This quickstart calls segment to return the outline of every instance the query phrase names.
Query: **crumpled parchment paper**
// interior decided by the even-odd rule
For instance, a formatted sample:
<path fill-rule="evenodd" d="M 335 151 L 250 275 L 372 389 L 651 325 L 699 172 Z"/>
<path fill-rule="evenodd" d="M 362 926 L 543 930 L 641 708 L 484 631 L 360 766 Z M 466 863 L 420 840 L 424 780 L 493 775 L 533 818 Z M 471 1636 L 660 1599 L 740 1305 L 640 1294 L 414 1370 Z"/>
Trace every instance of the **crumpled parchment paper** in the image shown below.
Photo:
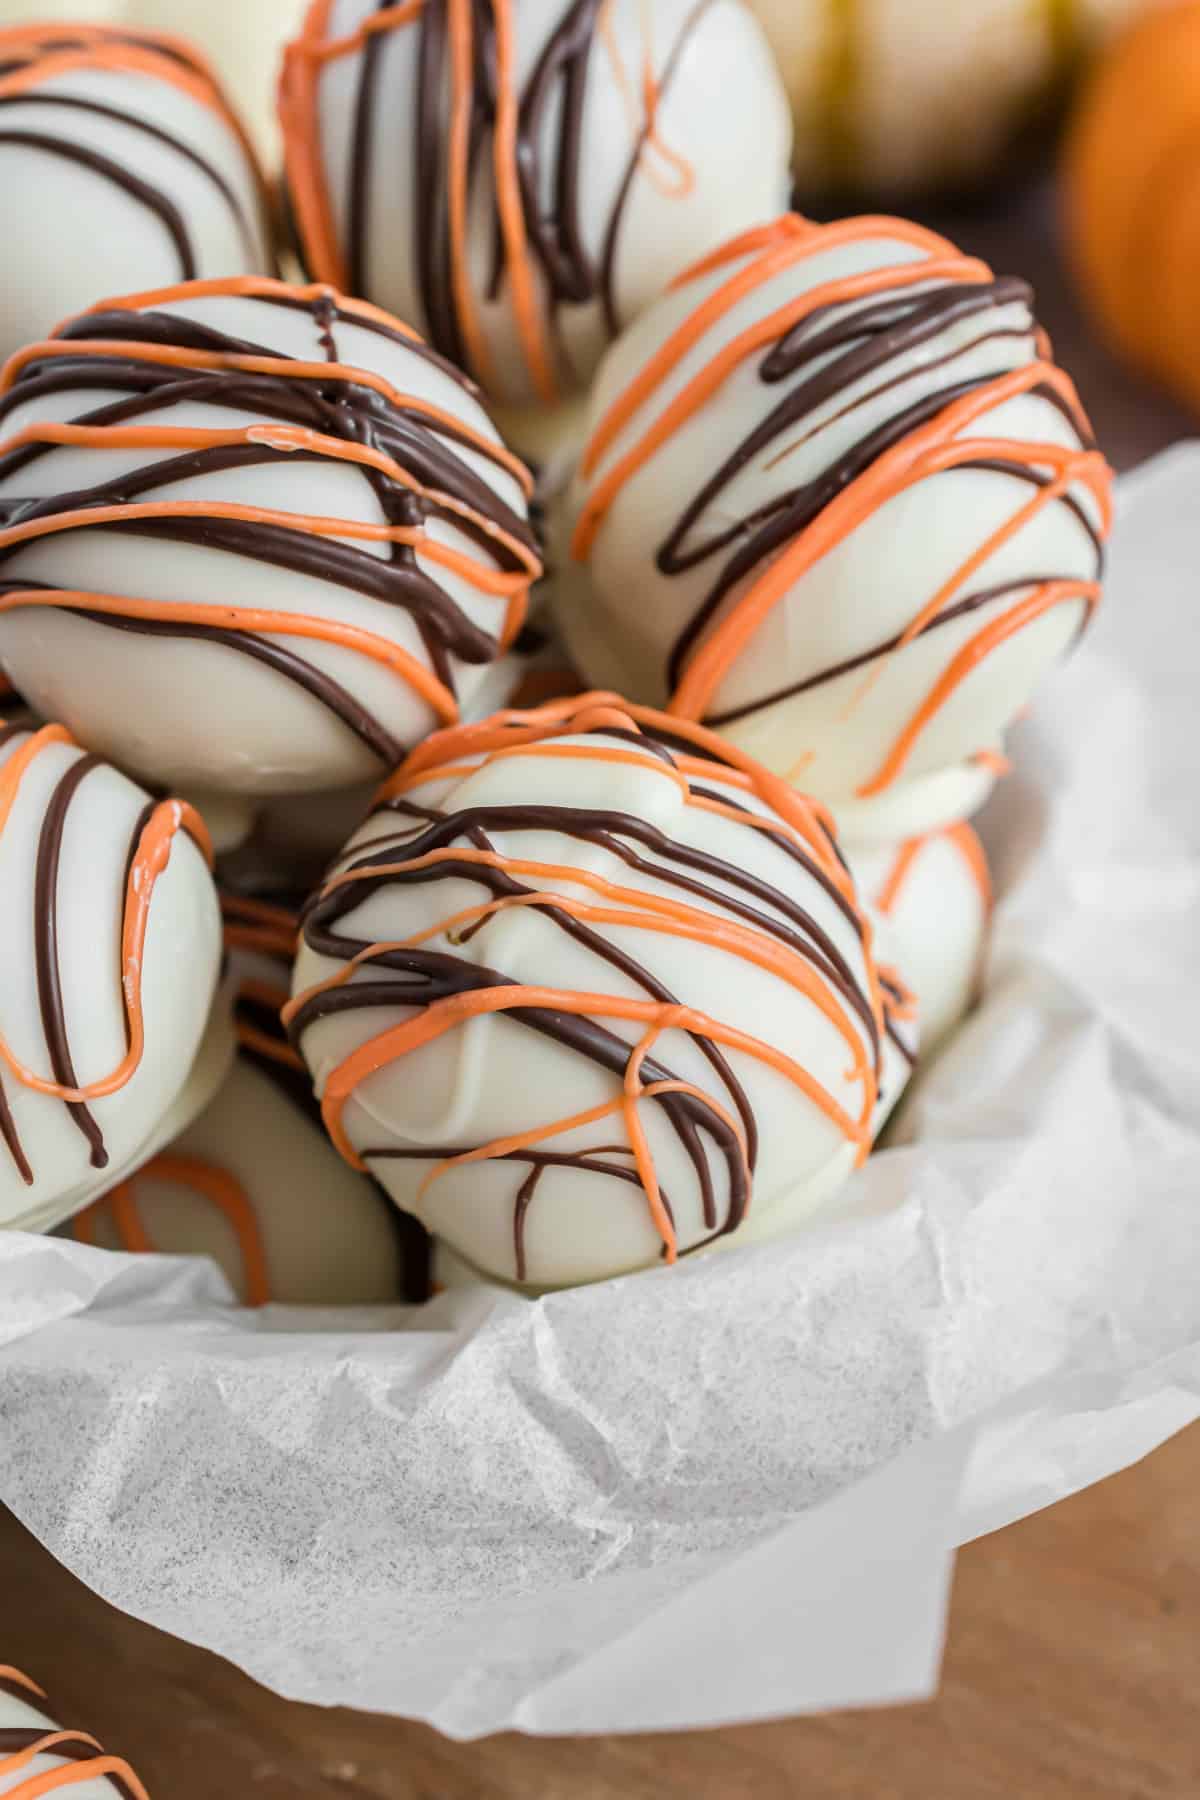
<path fill-rule="evenodd" d="M 25 1235 L 0 1236 L 0 1497 L 74 1573 L 119 1607 L 228 1657 L 287 1696 L 420 1716 L 454 1735 L 688 1727 L 926 1694 L 935 1680 L 953 1546 L 1116 1471 L 1200 1414 L 1200 447 L 1185 447 L 1124 483 L 1109 595 L 1092 633 L 1016 738 L 1016 768 L 984 821 L 1002 895 L 984 1005 L 911 1095 L 894 1144 L 856 1176 L 833 1215 L 793 1238 L 538 1301 L 460 1290 L 419 1311 L 338 1315 L 236 1310 L 215 1270 L 179 1259 L 126 1257 Z"/>

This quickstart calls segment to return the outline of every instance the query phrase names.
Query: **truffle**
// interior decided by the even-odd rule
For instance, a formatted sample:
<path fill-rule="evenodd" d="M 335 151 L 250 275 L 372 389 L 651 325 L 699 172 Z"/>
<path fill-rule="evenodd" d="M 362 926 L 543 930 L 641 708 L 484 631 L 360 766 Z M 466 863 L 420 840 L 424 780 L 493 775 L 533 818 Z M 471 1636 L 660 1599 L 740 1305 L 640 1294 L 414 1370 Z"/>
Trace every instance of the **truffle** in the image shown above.
<path fill-rule="evenodd" d="M 41 714 L 65 719 L 82 741 L 136 773 L 186 789 L 271 794 L 344 786 L 380 776 L 435 724 L 455 721 L 516 637 L 539 561 L 526 511 L 529 474 L 500 441 L 468 382 L 394 319 L 322 287 L 298 288 L 262 278 L 228 278 L 105 302 L 10 361 L 0 397 L 0 664 Z"/>
<path fill-rule="evenodd" d="M 375 0 L 317 0 L 285 58 L 280 100 L 290 200 L 310 273 L 377 301 L 417 324 L 441 352 L 472 372 L 494 401 L 545 407 L 585 385 L 609 339 L 684 268 L 730 231 L 770 218 L 788 199 L 791 123 L 786 95 L 760 26 L 737 0 L 443 0 L 437 5 L 378 6 Z"/>
<path fill-rule="evenodd" d="M 154 801 L 121 773 L 80 749 L 59 725 L 35 731 L 0 724 L 0 886 L 5 924 L 0 943 L 0 1226 L 49 1229 L 105 1188 L 164 1126 L 190 1078 L 205 1036 L 221 955 L 219 912 L 206 862 L 207 842 L 201 821 L 179 800 Z"/>
<path fill-rule="evenodd" d="M 1072 644 L 1098 599 L 1112 483 L 1069 378 L 1052 362 L 1025 283 L 1000 277 L 931 232 L 895 219 L 855 218 L 822 227 L 790 214 L 723 247 L 650 308 L 609 352 L 592 393 L 587 446 L 558 520 L 557 612 L 570 652 L 586 679 L 714 729 L 834 808 L 848 836 L 910 835 L 964 815 L 985 795 L 999 740 L 1049 664 Z"/>
<path fill-rule="evenodd" d="M 869 1151 L 884 1053 L 884 1001 L 867 919 L 822 810 L 697 726 L 594 694 L 436 734 L 399 769 L 305 911 L 287 1027 L 312 1071 L 329 1133 L 348 1160 L 372 1171 L 396 1201 L 483 1273 L 537 1288 L 601 1278 L 675 1257 L 784 1213 L 792 1221 L 829 1194 Z"/>
<path fill-rule="evenodd" d="M 0 31 L 0 207 L 9 265 L 0 299 L 0 355 L 8 356 L 100 293 L 234 272 L 268 272 L 273 264 L 265 187 L 247 138 L 206 61 L 185 40 L 141 31 L 48 22 Z"/>

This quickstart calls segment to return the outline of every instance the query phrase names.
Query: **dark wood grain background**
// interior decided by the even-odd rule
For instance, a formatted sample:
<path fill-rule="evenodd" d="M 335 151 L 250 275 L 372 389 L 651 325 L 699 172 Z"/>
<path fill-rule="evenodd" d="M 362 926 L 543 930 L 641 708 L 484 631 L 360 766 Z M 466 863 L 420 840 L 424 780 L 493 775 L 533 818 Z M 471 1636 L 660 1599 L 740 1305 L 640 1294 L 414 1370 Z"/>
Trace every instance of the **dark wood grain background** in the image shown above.
<path fill-rule="evenodd" d="M 421 1726 L 291 1705 L 270 1695 L 217 1659 L 125 1619 L 91 1596 L 0 1510 L 0 1661 L 24 1666 L 52 1691 L 60 1716 L 95 1733 L 137 1765 L 155 1800 L 590 1800 L 1105 1800 L 1200 1800 L 1200 1426 L 1115 1479 L 966 1550 L 959 1559 L 943 1688 L 936 1702 L 923 1707 L 676 1736 L 565 1740 L 502 1737 L 462 1747 Z M 1127 467 L 1192 429 L 1190 418 L 1107 357 L 1080 317 L 1056 251 L 1053 194 L 1042 188 L 1000 211 L 933 221 L 1006 272 L 1028 273 L 1038 281 L 1041 315 L 1092 411 L 1101 442 L 1119 467 Z"/>

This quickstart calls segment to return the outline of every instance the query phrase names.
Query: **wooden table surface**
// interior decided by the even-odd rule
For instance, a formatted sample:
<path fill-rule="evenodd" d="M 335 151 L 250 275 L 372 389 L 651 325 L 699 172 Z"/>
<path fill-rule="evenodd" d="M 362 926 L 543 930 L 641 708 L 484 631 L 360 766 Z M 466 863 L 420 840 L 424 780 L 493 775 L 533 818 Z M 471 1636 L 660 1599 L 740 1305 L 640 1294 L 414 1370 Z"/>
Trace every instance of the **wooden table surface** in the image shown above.
<path fill-rule="evenodd" d="M 118 1615 L 82 1589 L 0 1508 L 0 1661 L 23 1665 L 53 1693 L 59 1716 L 98 1735 L 137 1765 L 155 1800 L 570 1800 L 1039 1800 L 1200 1800 L 1200 1431 L 1197 1426 L 1132 1471 L 965 1550 L 959 1559 L 943 1688 L 930 1706 L 686 1735 L 588 1740 L 536 1740 L 509 1736 L 465 1746 L 449 1743 L 425 1727 L 286 1704 L 218 1660 Z M 1034 192 L 1020 207 L 938 223 L 1001 269 L 1031 274 L 1038 284 L 1041 315 L 1091 409 L 1101 442 L 1117 465 L 1128 466 L 1195 427 L 1188 417 L 1109 359 L 1085 328 L 1055 254 L 1051 198 Z"/>

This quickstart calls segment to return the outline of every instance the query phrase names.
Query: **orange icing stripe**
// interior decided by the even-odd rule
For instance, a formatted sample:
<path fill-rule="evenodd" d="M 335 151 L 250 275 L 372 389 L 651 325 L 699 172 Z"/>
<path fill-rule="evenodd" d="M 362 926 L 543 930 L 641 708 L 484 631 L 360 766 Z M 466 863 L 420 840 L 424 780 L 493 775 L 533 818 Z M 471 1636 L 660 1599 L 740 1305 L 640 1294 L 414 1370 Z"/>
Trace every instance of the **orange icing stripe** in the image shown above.
<path fill-rule="evenodd" d="M 137 1206 L 136 1185 L 139 1180 L 157 1180 L 190 1189 L 219 1211 L 235 1232 L 241 1257 L 247 1305 L 254 1307 L 269 1304 L 271 1297 L 266 1250 L 255 1210 L 243 1186 L 233 1174 L 192 1156 L 169 1150 L 156 1156 L 139 1171 L 90 1206 L 73 1221 L 73 1233 L 78 1241 L 96 1244 L 96 1223 L 107 1209 L 123 1249 L 131 1253 L 157 1253 Z"/>
<path fill-rule="evenodd" d="M 0 1679 L 25 1688 L 37 1699 L 45 1700 L 47 1696 L 45 1692 L 34 1680 L 21 1670 L 12 1665 L 0 1665 Z M 0 45 L 2 45 L 5 34 L 0 33 Z"/>
<path fill-rule="evenodd" d="M 513 0 L 492 0 L 496 45 L 496 75 L 497 97 L 493 144 L 493 162 L 498 206 L 514 309 L 523 352 L 536 391 L 544 404 L 554 404 L 559 393 L 541 314 L 528 245 L 517 167 L 518 97 L 516 92 Z"/>
<path fill-rule="evenodd" d="M 319 89 L 321 59 L 334 0 L 314 0 L 305 15 L 300 36 L 285 48 L 276 100 L 283 133 L 287 186 L 309 267 L 320 280 L 344 289 L 349 285 L 347 264 L 337 240 L 332 201 L 324 170 L 321 148 Z M 340 47 L 346 40 L 334 40 Z"/>
<path fill-rule="evenodd" d="M 968 823 L 962 822 L 950 828 L 945 835 L 953 843 L 968 866 L 978 889 L 985 914 L 992 912 L 994 900 L 991 876 L 983 846 L 977 834 Z"/>
<path fill-rule="evenodd" d="M 97 612 L 123 617 L 173 621 L 315 640 L 352 649 L 391 669 L 413 687 L 445 723 L 457 717 L 457 704 L 451 692 L 416 658 L 395 644 L 361 628 L 304 614 L 279 613 L 232 606 L 219 608 L 201 603 L 171 603 L 139 600 L 126 596 L 101 595 L 75 590 L 44 590 L 30 589 L 0 594 L 0 613 L 26 606 Z"/>
<path fill-rule="evenodd" d="M 877 910 L 885 916 L 891 916 L 906 881 L 928 838 L 923 835 L 909 839 L 902 844 L 884 882 L 875 899 Z"/>
<path fill-rule="evenodd" d="M 110 1096 L 125 1087 L 140 1067 L 144 1048 L 144 1024 L 141 995 L 143 954 L 155 883 L 168 864 L 175 839 L 182 830 L 191 837 L 211 868 L 213 859 L 211 841 L 199 815 L 182 801 L 168 800 L 158 804 L 145 825 L 130 868 L 126 890 L 121 940 L 121 979 L 128 1040 L 127 1052 L 109 1075 L 75 1089 L 40 1076 L 20 1062 L 6 1041 L 0 1036 L 0 1061 L 20 1084 L 30 1090 L 73 1104 Z M 75 744 L 63 727 L 49 726 L 34 734 L 0 765 L 0 833 L 6 826 L 22 778 L 38 755 L 52 744 Z"/>
<path fill-rule="evenodd" d="M 855 891 L 851 877 L 831 848 L 832 816 L 820 803 L 800 793 L 741 750 L 699 723 L 629 702 L 614 693 L 590 692 L 523 711 L 500 711 L 481 721 L 459 725 L 431 734 L 377 790 L 376 806 L 424 781 L 442 777 L 458 757 L 483 756 L 496 749 L 532 744 L 570 730 L 581 734 L 607 725 L 635 732 L 642 725 L 693 745 L 699 756 L 676 755 L 677 765 L 684 774 L 705 777 L 751 792 L 792 827 L 800 843 L 816 857 L 826 875 L 853 901 Z"/>
<path fill-rule="evenodd" d="M 890 785 L 901 773 L 920 733 L 971 672 L 980 665 L 989 653 L 1054 607 L 1069 601 L 1083 601 L 1089 609 L 1098 603 L 1101 591 L 1098 583 L 1060 581 L 1041 584 L 1030 595 L 988 625 L 958 652 L 930 691 L 874 775 L 855 790 L 859 797 L 871 797 Z"/>
<path fill-rule="evenodd" d="M 250 897 L 223 892 L 220 897 L 226 947 L 265 951 L 289 963 L 295 955 L 299 926 L 298 919 L 285 907 Z"/>

